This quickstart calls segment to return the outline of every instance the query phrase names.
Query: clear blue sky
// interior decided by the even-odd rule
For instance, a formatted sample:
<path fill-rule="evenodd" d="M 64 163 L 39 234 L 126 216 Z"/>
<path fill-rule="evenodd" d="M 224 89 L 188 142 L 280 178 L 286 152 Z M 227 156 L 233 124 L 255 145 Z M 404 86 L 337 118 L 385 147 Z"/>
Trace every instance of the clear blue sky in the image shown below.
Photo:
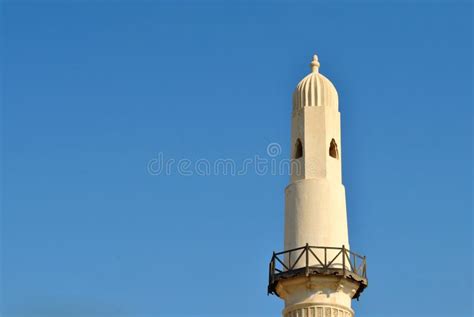
<path fill-rule="evenodd" d="M 351 248 L 368 256 L 369 287 L 354 304 L 358 317 L 439 316 L 462 317 L 471 315 L 472 287 L 472 5 L 471 1 L 405 2 L 306 2 L 290 1 L 232 2 L 72 1 L 9 1 L 2 3 L 1 27 L 2 47 L 2 292 L 1 315 L 6 317 L 113 316 L 280 316 L 282 301 L 266 295 L 267 265 L 272 251 L 282 249 L 284 195 L 288 176 L 257 175 L 253 170 L 243 176 L 149 175 L 146 164 L 161 152 L 168 158 L 208 159 L 229 158 L 238 161 L 264 153 L 269 142 L 282 144 L 282 158 L 289 156 L 291 94 L 298 81 L 307 74 L 312 54 L 318 52 L 322 73 L 331 79 L 339 91 L 343 134 L 343 175 L 346 188 Z"/>

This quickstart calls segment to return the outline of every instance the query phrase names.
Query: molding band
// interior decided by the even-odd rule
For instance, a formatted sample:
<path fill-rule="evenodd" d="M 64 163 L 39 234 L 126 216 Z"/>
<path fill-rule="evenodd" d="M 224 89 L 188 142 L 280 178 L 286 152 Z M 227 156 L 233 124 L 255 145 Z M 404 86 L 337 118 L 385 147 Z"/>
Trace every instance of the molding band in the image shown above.
<path fill-rule="evenodd" d="M 282 313 L 283 317 L 354 317 L 353 310 L 344 306 L 335 304 L 311 303 L 303 304 L 293 305 L 289 307 L 284 309 Z"/>

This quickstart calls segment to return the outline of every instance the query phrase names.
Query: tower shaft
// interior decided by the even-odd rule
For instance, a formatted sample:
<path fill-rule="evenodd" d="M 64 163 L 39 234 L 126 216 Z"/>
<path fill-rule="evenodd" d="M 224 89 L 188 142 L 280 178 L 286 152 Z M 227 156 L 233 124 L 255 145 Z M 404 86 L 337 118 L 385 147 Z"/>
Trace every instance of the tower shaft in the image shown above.
<path fill-rule="evenodd" d="M 291 144 L 293 144 L 293 168 L 290 182 L 285 191 L 285 251 L 302 246 L 307 243 L 314 246 L 349 247 L 344 186 L 341 181 L 341 163 L 340 136 L 340 115 L 338 109 L 331 105 L 323 105 L 319 106 L 294 107 L 292 122 L 292 131 Z M 301 141 L 303 152 L 302 156 L 298 158 L 294 157 Z M 332 147 L 334 150 L 334 157 L 329 154 Z"/>

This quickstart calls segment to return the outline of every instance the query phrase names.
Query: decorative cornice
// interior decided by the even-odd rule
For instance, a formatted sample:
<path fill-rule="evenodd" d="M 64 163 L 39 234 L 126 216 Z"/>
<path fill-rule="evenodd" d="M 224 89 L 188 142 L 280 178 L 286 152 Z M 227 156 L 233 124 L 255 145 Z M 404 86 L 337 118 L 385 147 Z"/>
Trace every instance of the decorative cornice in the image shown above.
<path fill-rule="evenodd" d="M 351 308 L 341 305 L 336 304 L 318 303 L 304 303 L 295 305 L 285 308 L 282 312 L 282 317 L 354 317 L 354 312 Z"/>

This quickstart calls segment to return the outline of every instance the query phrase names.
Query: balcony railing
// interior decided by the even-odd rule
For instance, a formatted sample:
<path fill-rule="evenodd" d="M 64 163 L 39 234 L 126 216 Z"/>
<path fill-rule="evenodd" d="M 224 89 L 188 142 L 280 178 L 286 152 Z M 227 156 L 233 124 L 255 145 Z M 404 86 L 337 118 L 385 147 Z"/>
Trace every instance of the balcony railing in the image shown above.
<path fill-rule="evenodd" d="M 269 275 L 268 294 L 276 294 L 276 286 L 280 280 L 301 276 L 328 275 L 341 276 L 339 277 L 350 279 L 359 284 L 359 287 L 354 296 L 357 299 L 368 283 L 366 269 L 366 257 L 351 251 L 344 246 L 340 247 L 328 247 L 310 246 L 307 244 L 306 246 L 276 253 L 274 252 L 269 265 Z"/>

